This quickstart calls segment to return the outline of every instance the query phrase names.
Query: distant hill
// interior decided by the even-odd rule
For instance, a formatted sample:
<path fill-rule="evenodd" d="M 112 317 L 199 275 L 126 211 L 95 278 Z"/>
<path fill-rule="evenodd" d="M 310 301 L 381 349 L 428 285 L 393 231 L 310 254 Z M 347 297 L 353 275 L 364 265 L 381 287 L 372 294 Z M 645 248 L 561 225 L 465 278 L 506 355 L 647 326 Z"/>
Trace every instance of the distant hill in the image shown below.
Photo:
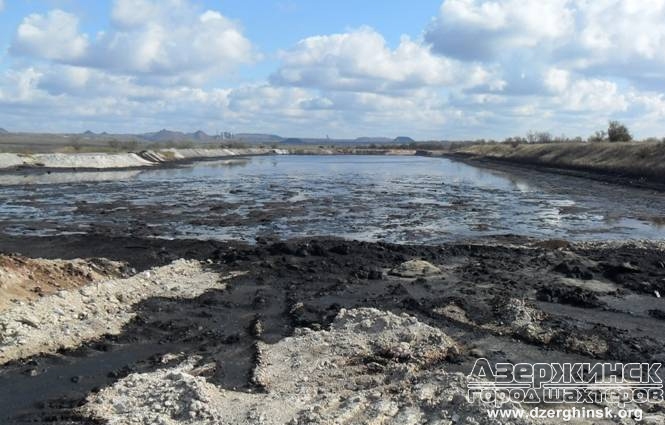
<path fill-rule="evenodd" d="M 160 131 L 141 133 L 110 133 L 106 132 L 96 133 L 90 130 L 75 134 L 87 140 L 93 140 L 102 141 L 111 139 L 124 141 L 129 140 L 151 143 L 176 143 L 185 142 L 208 143 L 218 143 L 222 141 L 235 141 L 247 144 L 272 144 L 281 142 L 283 138 L 277 135 L 272 134 L 252 133 L 245 133 L 233 134 L 226 132 L 216 135 L 209 135 L 204 130 L 199 130 L 189 133 L 165 129 L 158 130 Z M 3 129 L 0 134 L 11 134 Z"/>
<path fill-rule="evenodd" d="M 211 141 L 216 140 L 216 137 L 208 135 L 208 134 L 203 131 L 199 130 L 191 134 L 191 136 L 194 140 L 199 141 Z"/>
<path fill-rule="evenodd" d="M 155 132 L 146 133 L 138 135 L 140 137 L 145 140 L 153 142 L 173 142 L 186 140 L 186 136 L 184 132 L 165 130 L 167 129 L 162 129 L 162 130 Z"/>
<path fill-rule="evenodd" d="M 393 143 L 393 139 L 392 139 L 385 137 L 358 137 L 353 141 L 359 144 L 386 144 Z"/>
<path fill-rule="evenodd" d="M 397 136 L 393 141 L 398 144 L 408 144 L 413 143 L 416 141 L 415 140 L 409 137 L 405 136 Z"/>
<path fill-rule="evenodd" d="M 213 142 L 219 139 L 215 136 L 211 136 L 200 130 L 193 133 L 186 133 L 178 131 L 174 131 L 163 129 L 159 131 L 140 134 L 135 136 L 146 141 L 157 143 L 176 142 L 192 141 L 201 142 Z"/>
<path fill-rule="evenodd" d="M 345 146 L 368 146 L 372 145 L 383 146 L 414 143 L 413 139 L 406 136 L 399 136 L 393 139 L 386 137 L 365 136 L 354 139 L 346 139 L 306 137 L 283 137 L 275 134 L 263 133 L 237 133 L 223 132 L 213 135 L 208 134 L 201 129 L 190 133 L 165 129 L 153 132 L 139 133 L 120 133 L 96 132 L 89 130 L 78 133 L 12 133 L 0 127 L 0 135 L 4 135 L 3 140 L 10 138 L 29 138 L 32 142 L 41 141 L 49 141 L 55 136 L 61 138 L 75 140 L 79 143 L 85 143 L 91 145 L 99 145 L 114 142 L 126 142 L 152 144 L 190 143 L 203 145 L 208 144 L 214 145 L 233 143 L 238 143 L 250 145 L 264 145 L 268 146 L 278 144 L 298 145 Z"/>
<path fill-rule="evenodd" d="M 237 133 L 232 136 L 234 140 L 246 143 L 278 143 L 282 142 L 283 138 L 277 135 L 272 134 L 252 133 Z"/>
<path fill-rule="evenodd" d="M 304 143 L 306 142 L 299 138 L 286 138 L 288 139 L 284 139 L 281 143 L 282 143 L 285 145 L 297 145 L 306 144 Z"/>

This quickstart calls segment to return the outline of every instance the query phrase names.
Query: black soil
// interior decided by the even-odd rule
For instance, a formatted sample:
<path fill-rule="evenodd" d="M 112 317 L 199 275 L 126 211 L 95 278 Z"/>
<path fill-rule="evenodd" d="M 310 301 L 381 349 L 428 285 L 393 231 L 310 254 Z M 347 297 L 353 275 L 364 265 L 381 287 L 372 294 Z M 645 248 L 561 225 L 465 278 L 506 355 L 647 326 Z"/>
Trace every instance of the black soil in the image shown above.
<path fill-rule="evenodd" d="M 412 246 L 325 239 L 294 240 L 283 242 L 260 240 L 253 246 L 206 241 L 173 241 L 88 235 L 51 238 L 0 238 L 0 252 L 17 252 L 34 257 L 60 258 L 99 257 L 125 261 L 137 271 L 182 258 L 205 260 L 208 268 L 221 273 L 242 269 L 249 273 L 230 281 L 225 290 L 212 290 L 196 298 L 185 300 L 151 298 L 136 306 L 137 316 L 118 336 L 106 336 L 70 351 L 18 361 L 0 368 L 0 423 L 87 423 L 74 413 L 87 394 L 109 385 L 128 374 L 162 368 L 161 355 L 180 352 L 201 357 L 201 364 L 215 363 L 216 367 L 206 378 L 222 387 L 242 391 L 259 391 L 251 381 L 256 341 L 275 342 L 292 333 L 295 327 L 325 328 L 341 308 L 371 307 L 414 315 L 423 321 L 440 328 L 462 343 L 460 352 L 448 358 L 444 368 L 468 372 L 475 358 L 482 355 L 493 361 L 560 361 L 564 359 L 661 362 L 665 357 L 665 335 L 662 331 L 662 311 L 640 300 L 656 300 L 653 290 L 665 294 L 665 270 L 662 251 L 631 248 L 581 250 L 511 238 L 508 244 L 452 244 L 437 246 Z M 547 312 L 539 325 L 548 330 L 552 338 L 539 338 L 505 324 L 501 307 L 512 298 L 523 300 L 529 305 Z M 415 258 L 427 260 L 443 268 L 443 275 L 413 279 L 394 277 L 387 272 L 400 263 Z M 588 288 L 564 285 L 562 278 L 577 278 L 579 282 L 599 281 L 618 289 L 610 293 L 597 293 Z M 441 314 L 441 307 L 456 306 L 466 313 L 465 319 Z M 601 347 L 578 343 L 593 333 L 607 344 Z"/>

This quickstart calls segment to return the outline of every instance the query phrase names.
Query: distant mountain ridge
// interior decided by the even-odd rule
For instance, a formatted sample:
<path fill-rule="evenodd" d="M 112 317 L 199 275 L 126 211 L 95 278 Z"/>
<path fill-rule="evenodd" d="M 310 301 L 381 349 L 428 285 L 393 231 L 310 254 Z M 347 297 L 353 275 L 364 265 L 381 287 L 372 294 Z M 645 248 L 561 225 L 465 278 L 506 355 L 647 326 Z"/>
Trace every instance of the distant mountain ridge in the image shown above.
<path fill-rule="evenodd" d="M 98 133 L 88 130 L 76 134 L 68 133 L 31 133 L 27 132 L 17 133 L 10 132 L 0 127 L 0 135 L 4 137 L 28 137 L 32 135 L 39 138 L 46 138 L 52 136 L 70 139 L 79 143 L 86 140 L 98 143 L 115 142 L 174 143 L 192 142 L 203 144 L 222 144 L 235 142 L 244 144 L 269 145 L 279 144 L 298 145 L 361 145 L 365 146 L 376 145 L 407 144 L 414 141 L 410 137 L 400 136 L 393 139 L 386 137 L 378 137 L 364 136 L 353 139 L 345 139 L 306 137 L 283 137 L 275 134 L 259 133 L 233 133 L 225 132 L 215 135 L 210 135 L 202 130 L 191 132 L 174 131 L 164 128 L 159 131 L 133 134 L 127 133 L 120 134 L 104 132 Z"/>
<path fill-rule="evenodd" d="M 89 130 L 79 134 L 88 139 L 101 139 L 116 138 L 126 140 L 124 139 L 132 138 L 155 143 L 192 141 L 201 142 L 214 142 L 220 140 L 221 136 L 212 136 L 207 134 L 201 130 L 191 133 L 186 133 L 178 131 L 173 131 L 165 129 L 158 130 L 160 131 L 137 134 L 112 134 L 105 132 L 99 133 L 95 133 Z"/>
<path fill-rule="evenodd" d="M 272 134 L 252 133 L 238 133 L 234 134 L 232 138 L 239 141 L 258 141 L 268 143 L 279 143 L 285 139 L 280 136 Z"/>
<path fill-rule="evenodd" d="M 370 137 L 364 136 L 366 137 L 359 137 L 355 139 L 354 138 L 354 142 L 362 144 L 388 144 L 393 142 L 393 139 L 391 139 L 387 137 Z"/>

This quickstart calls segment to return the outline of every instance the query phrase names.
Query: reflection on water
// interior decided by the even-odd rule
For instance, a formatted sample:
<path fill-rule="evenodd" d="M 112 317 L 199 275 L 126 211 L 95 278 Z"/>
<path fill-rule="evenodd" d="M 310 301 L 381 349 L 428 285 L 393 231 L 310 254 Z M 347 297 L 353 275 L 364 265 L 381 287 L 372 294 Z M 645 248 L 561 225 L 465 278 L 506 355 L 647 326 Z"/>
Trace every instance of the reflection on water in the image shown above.
<path fill-rule="evenodd" d="M 45 184 L 66 184 L 88 182 L 97 182 L 117 180 L 130 180 L 142 171 L 132 170 L 130 171 L 104 171 L 96 172 L 92 171 L 76 172 L 63 172 L 59 171 L 46 173 L 41 173 L 17 175 L 16 174 L 0 175 L 0 185 L 22 185 Z"/>
<path fill-rule="evenodd" d="M 49 175 L 21 177 L 0 176 L 0 183 L 13 186 L 0 187 L 0 218 L 3 232 L 21 234 L 48 234 L 68 232 L 108 231 L 155 237 L 185 237 L 253 240 L 256 236 L 287 237 L 313 235 L 335 235 L 359 239 L 433 243 L 486 235 L 509 234 L 576 239 L 665 238 L 665 226 L 653 224 L 665 209 L 665 199 L 651 192 L 608 185 L 570 177 L 540 174 L 527 180 L 439 158 L 367 156 L 274 156 L 240 160 L 202 162 L 185 167 L 136 171 L 89 173 L 56 173 Z"/>

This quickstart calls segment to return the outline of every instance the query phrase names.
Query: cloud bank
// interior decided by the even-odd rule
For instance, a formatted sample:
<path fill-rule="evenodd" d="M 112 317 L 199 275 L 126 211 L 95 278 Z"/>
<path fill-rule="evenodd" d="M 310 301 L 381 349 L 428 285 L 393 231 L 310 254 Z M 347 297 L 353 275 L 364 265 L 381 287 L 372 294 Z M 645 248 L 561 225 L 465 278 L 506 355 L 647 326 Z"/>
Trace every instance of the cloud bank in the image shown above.
<path fill-rule="evenodd" d="M 661 135 L 665 130 L 665 0 L 543 0 L 539 2 L 466 0 L 444 0 L 420 35 L 405 35 L 394 45 L 369 25 L 333 34 L 314 34 L 276 52 L 263 52 L 245 33 L 241 24 L 217 10 L 202 9 L 185 0 L 115 0 L 109 12 L 109 26 L 94 34 L 84 33 L 80 16 L 61 9 L 26 16 L 14 30 L 9 51 L 13 64 L 0 75 L 0 119 L 23 129 L 77 131 L 87 128 L 111 131 L 141 131 L 167 127 L 189 130 L 265 131 L 294 135 L 351 137 L 366 134 L 408 134 L 421 139 L 444 139 L 486 137 L 500 138 L 532 129 L 585 136 L 611 119 L 625 120 L 638 136 Z M 277 65 L 262 81 L 239 83 L 244 71 L 260 64 L 265 57 L 275 58 Z"/>

